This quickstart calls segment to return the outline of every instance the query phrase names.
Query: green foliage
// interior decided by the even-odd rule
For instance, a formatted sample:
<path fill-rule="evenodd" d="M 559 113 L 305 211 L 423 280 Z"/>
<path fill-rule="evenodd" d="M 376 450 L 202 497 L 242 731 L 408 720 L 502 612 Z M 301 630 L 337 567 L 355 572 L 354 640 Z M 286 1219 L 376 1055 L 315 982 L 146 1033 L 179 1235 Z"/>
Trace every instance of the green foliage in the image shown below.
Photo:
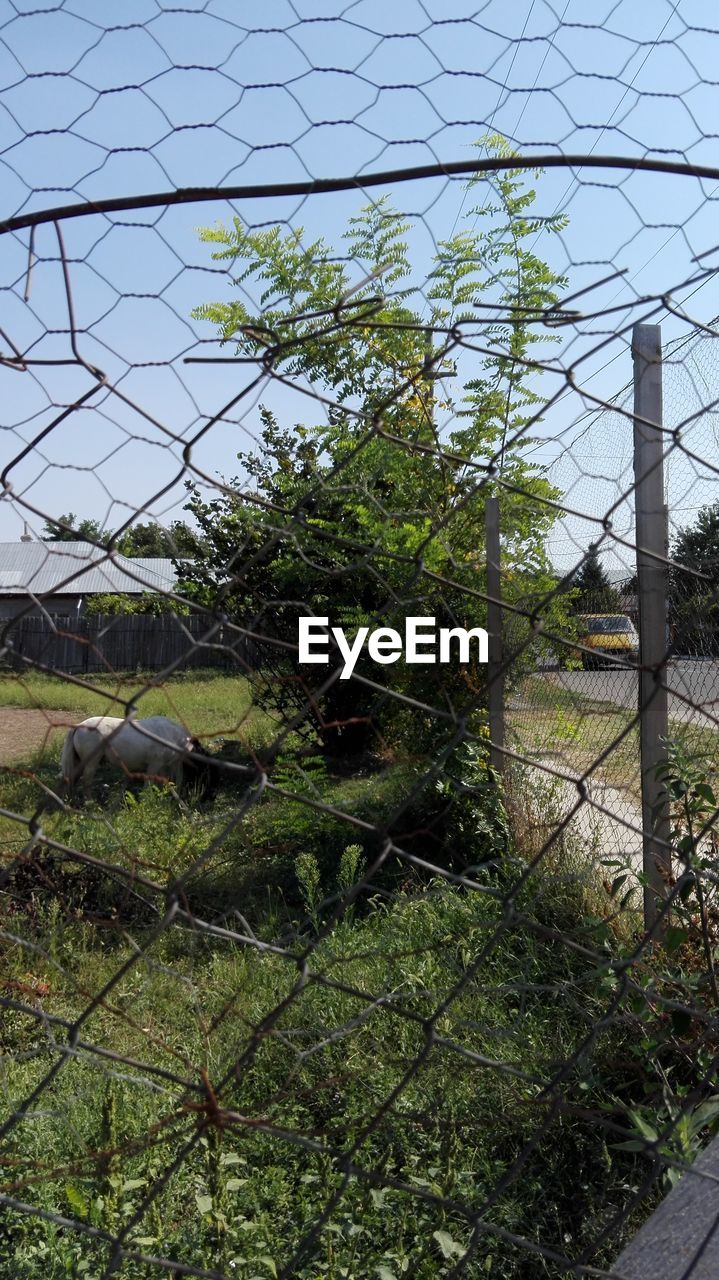
<path fill-rule="evenodd" d="M 487 744 L 464 743 L 449 757 L 443 777 L 436 784 L 437 792 L 448 802 L 444 827 L 446 848 L 452 851 L 453 867 L 464 872 L 477 866 L 497 865 L 510 848 L 510 828 L 500 783 L 489 762 Z"/>
<path fill-rule="evenodd" d="M 573 606 L 576 612 L 588 614 L 622 613 L 621 595 L 611 584 L 600 559 L 597 547 L 592 545 L 579 571 L 572 580 L 572 585 L 575 589 L 573 596 Z"/>
<path fill-rule="evenodd" d="M 450 1275 L 471 1239 L 466 1219 L 443 1200 L 477 1212 L 533 1136 L 519 1183 L 510 1178 L 495 1199 L 491 1221 L 504 1231 L 576 1256 L 625 1203 L 626 1189 L 645 1167 L 633 1151 L 607 1150 L 602 1129 L 590 1118 L 593 1106 L 616 1112 L 617 1071 L 630 1031 L 608 1027 L 586 1044 L 583 1016 L 591 1019 L 601 998 L 600 980 L 587 960 L 526 929 L 505 929 L 478 982 L 470 968 L 501 921 L 501 905 L 482 893 L 465 894 L 434 881 L 425 896 L 378 904 L 363 918 L 342 921 L 312 954 L 312 972 L 342 984 L 311 982 L 256 1050 L 252 1067 L 227 1083 L 220 1101 L 244 1122 L 197 1133 L 192 1112 L 179 1108 L 176 1093 L 135 1074 L 111 1081 L 102 1065 L 79 1055 L 70 1058 L 54 1086 L 52 1114 L 39 1113 L 10 1138 L 6 1151 L 20 1178 L 28 1162 L 41 1159 L 45 1177 L 25 1191 L 24 1199 L 113 1234 L 129 1223 L 128 1248 L 195 1266 L 271 1276 L 279 1272 L 343 1177 L 333 1153 L 347 1150 L 394 1089 L 398 1099 L 382 1113 L 354 1159 L 374 1180 L 354 1176 L 329 1221 L 293 1272 L 301 1280 L 323 1275 L 416 1277 L 434 1280 Z M 255 1029 L 296 982 L 296 965 L 269 951 L 205 944 L 177 929 L 153 946 L 153 963 L 131 969 L 100 1016 L 103 1041 L 116 1051 L 176 1072 L 201 1059 L 207 1024 L 213 1021 L 212 1077 L 219 1077 L 252 1040 Z M 34 1218 L 5 1215 L 19 1280 L 100 1273 L 107 1256 L 101 1243 Z M 110 955 L 73 926 L 60 969 L 49 969 L 53 1009 L 77 1017 L 89 982 L 95 990 L 131 956 L 137 940 L 120 938 Z M 480 1276 L 497 1269 L 505 1280 L 531 1276 L 532 1252 L 488 1234 L 467 1274 Z M 542 1131 L 546 1108 L 538 1118 L 536 1085 L 575 1050 L 581 1063 L 563 1089 L 569 1120 Z M 23 1030 L 24 1053 L 4 1059 L 9 1096 L 22 1096 L 47 1068 L 34 1051 L 39 1041 L 34 1021 Z M 426 1041 L 422 1023 L 464 978 L 464 988 L 436 1024 L 436 1033 L 467 1051 L 449 1054 L 439 1043 L 409 1081 L 403 1075 Z M 357 1001 L 360 992 L 401 994 L 401 1009 L 420 1020 L 399 1016 L 393 1001 Z M 127 1261 L 128 1280 L 150 1280 L 152 1266 Z M 282 1130 L 305 1134 L 316 1150 L 281 1139 Z M 162 1173 L 183 1147 L 185 1153 L 170 1183 L 164 1184 Z M 473 1066 L 473 1055 L 503 1062 L 506 1071 Z M 523 975 L 521 1014 L 517 994 L 518 965 Z M 141 1208 L 150 1188 L 158 1191 L 150 1207 Z M 556 999 L 562 989 L 572 993 L 572 1005 Z M 560 1275 L 545 1262 L 542 1275 Z"/>
<path fill-rule="evenodd" d="M 691 1165 L 704 1148 L 709 1139 L 715 1137 L 719 1126 L 719 1095 L 710 1094 L 702 1101 L 693 1105 L 689 1087 L 680 1084 L 675 1088 L 665 1087 L 661 1107 L 638 1105 L 628 1113 L 637 1136 L 615 1145 L 615 1149 L 632 1152 L 645 1152 L 649 1143 L 656 1147 L 657 1154 L 667 1162 L 664 1181 L 667 1192 L 678 1182 L 687 1166 Z"/>
<path fill-rule="evenodd" d="M 524 459 L 525 430 L 541 403 L 530 385 L 534 345 L 549 340 L 536 322 L 565 284 L 530 248 L 540 230 L 556 234 L 566 222 L 562 216 L 543 218 L 530 213 L 535 195 L 518 169 L 473 180 L 482 202 L 466 209 L 467 228 L 441 244 L 422 277 L 429 285 L 422 294 L 408 253 L 408 226 L 383 197 L 361 210 L 347 226 L 345 260 L 321 239 L 306 245 L 302 228 L 249 230 L 240 221 L 200 231 L 215 260 L 230 265 L 243 299 L 202 305 L 193 314 L 214 324 L 241 356 L 255 358 L 271 350 L 273 367 L 287 378 L 307 380 L 332 401 L 326 422 L 283 428 L 268 407 L 262 408 L 260 453 L 237 455 L 249 480 L 233 479 L 210 501 L 191 483 L 187 508 L 200 530 L 200 548 L 193 562 L 178 564 L 182 588 L 192 599 L 286 643 L 297 644 L 297 613 L 308 609 L 353 633 L 359 625 L 387 625 L 402 631 L 407 614 L 434 616 L 438 625 L 476 626 L 485 620 L 484 506 L 488 492 L 499 493 L 507 601 L 524 611 L 539 606 L 555 585 L 544 548 L 557 494 L 541 470 Z M 302 713 L 327 748 L 343 754 L 408 738 L 399 694 L 452 713 L 483 700 L 485 677 L 482 668 L 386 666 L 381 671 L 384 695 L 350 680 L 317 693 L 327 669 L 299 667 L 289 658 L 281 711 Z M 453 365 L 451 339 L 433 349 L 427 333 L 477 323 L 477 305 L 496 307 L 482 358 L 470 377 Z M 416 716 L 411 741 L 419 750 L 445 737 L 445 722 Z M 568 605 L 560 596 L 542 609 L 549 625 L 561 631 Z M 520 645 L 528 629 L 516 612 L 508 640 Z M 356 672 L 377 681 L 377 666 L 362 658 Z M 502 463 L 503 486 L 488 481 L 488 466 Z M 447 413 L 452 424 L 440 432 L 438 414 Z M 256 310 L 246 300 L 254 287 L 259 295 Z M 487 145 L 501 151 L 504 142 L 494 137 Z"/>
<path fill-rule="evenodd" d="M 128 557 L 164 558 L 194 554 L 198 544 L 197 534 L 183 521 L 175 519 L 167 529 L 154 522 L 136 523 L 122 533 L 117 534 L 101 525 L 99 521 L 87 518 L 78 521 L 74 512 L 61 515 L 57 520 L 46 520 L 41 535 L 44 541 L 88 541 L 104 546 L 108 546 Z"/>
<path fill-rule="evenodd" d="M 311 853 L 303 852 L 298 856 L 295 866 L 297 878 L 305 908 L 316 929 L 318 928 L 318 907 L 322 897 L 320 885 L 320 869 L 316 858 Z"/>
<path fill-rule="evenodd" d="M 272 715 L 258 708 L 253 683 L 242 675 L 218 673 L 216 669 L 203 670 L 194 668 L 183 672 L 177 672 L 157 686 L 155 674 L 87 675 L 82 685 L 69 683 L 62 674 L 52 675 L 30 671 L 13 675 L 0 673 L 0 705 L 69 711 L 81 718 L 92 715 L 119 715 L 118 707 L 131 702 L 137 706 L 140 716 L 165 715 L 191 725 L 195 733 L 205 739 L 220 735 L 259 749 L 271 742 L 279 727 L 277 715 Z"/>
<path fill-rule="evenodd" d="M 167 529 L 155 522 L 136 523 L 117 537 L 116 547 L 119 552 L 128 557 L 167 558 L 193 554 L 197 546 L 197 535 L 184 521 L 174 520 Z"/>
<path fill-rule="evenodd" d="M 673 563 L 669 577 L 669 615 L 674 646 L 681 653 L 711 656 L 719 653 L 719 603 L 716 590 L 717 576 L 719 572 L 719 503 L 701 509 L 692 525 L 687 526 L 677 535 L 671 550 Z"/>
<path fill-rule="evenodd" d="M 717 875 L 719 867 L 719 803 L 711 777 L 709 762 L 688 749 L 682 741 L 668 741 L 667 746 L 667 762 L 658 767 L 657 776 L 662 785 L 661 805 L 671 805 L 672 822 L 671 843 L 682 870 L 676 885 L 676 905 L 666 944 L 671 953 L 685 945 L 701 947 L 706 967 L 705 981 L 709 986 L 715 1007 L 719 1008 L 719 984 L 716 973 L 715 958 L 719 935 L 717 929 L 719 898 Z"/>
<path fill-rule="evenodd" d="M 315 931 L 319 931 L 321 915 L 320 908 L 324 899 L 332 896 L 333 888 L 330 883 L 324 883 L 318 859 L 312 852 L 303 852 L 297 857 L 294 865 L 303 905 Z M 341 894 L 346 896 L 360 877 L 365 860 L 362 856 L 362 846 L 358 844 L 346 845 L 342 852 L 336 874 L 336 890 Z M 352 919 L 353 907 L 344 908 L 347 919 Z"/>
<path fill-rule="evenodd" d="M 349 892 L 361 877 L 364 864 L 362 856 L 362 846 L 358 844 L 348 844 L 343 851 L 337 875 L 337 885 L 340 892 L 344 894 Z"/>
<path fill-rule="evenodd" d="M 148 592 L 144 592 L 136 596 L 116 593 L 99 593 L 87 597 L 84 614 L 89 617 L 100 616 L 163 616 L 167 615 L 184 616 L 189 615 L 189 606 L 182 601 L 169 598 L 161 594 Z"/>
<path fill-rule="evenodd" d="M 397 824 L 398 843 L 404 828 L 425 825 L 437 806 L 431 787 L 417 793 L 417 772 L 409 767 L 392 766 L 352 778 L 329 777 L 323 767 L 308 768 L 308 762 L 293 771 L 288 763 L 282 770 L 273 769 L 272 780 L 283 788 L 281 794 L 270 792 L 248 815 L 238 839 L 244 864 L 251 878 L 253 869 L 263 869 L 271 880 L 282 884 L 288 909 L 307 904 L 302 890 L 297 888 L 299 859 L 313 859 L 320 871 L 319 902 L 344 889 L 350 873 L 354 853 L 347 854 L 348 824 L 344 814 L 360 819 L 363 827 L 356 835 L 361 857 L 372 861 L 378 850 L 378 839 L 373 830 L 374 823 L 395 831 L 394 814 L 403 813 Z M 395 859 L 385 870 L 382 884 L 393 888 L 402 870 Z M 314 807 L 299 801 L 304 796 L 313 798 Z"/>
<path fill-rule="evenodd" d="M 183 813 L 169 792 L 150 787 L 77 813 L 47 812 L 31 858 L 9 859 L 27 847 L 27 824 L 1 820 L 8 866 L 2 896 L 4 1011 L 0 1032 L 3 1079 L 0 1122 L 30 1095 L 62 1054 L 63 1068 L 4 1142 L 11 1196 L 112 1236 L 124 1229 L 129 1250 L 249 1277 L 278 1274 L 316 1221 L 317 1206 L 343 1190 L 330 1219 L 294 1270 L 299 1280 L 328 1276 L 437 1279 L 451 1275 L 472 1239 L 467 1219 L 454 1204 L 492 1224 L 465 1272 L 519 1280 L 566 1275 L 566 1267 L 530 1250 L 537 1244 L 598 1269 L 609 1266 L 663 1189 L 627 1218 L 651 1159 L 690 1163 L 719 1125 L 713 1038 L 717 797 L 712 762 L 673 745 L 663 779 L 673 806 L 673 841 L 680 863 L 675 912 L 664 952 L 640 948 L 637 922 L 618 926 L 616 905 L 628 889 L 623 870 L 596 911 L 588 911 L 586 833 L 579 863 L 566 862 L 568 832 L 540 855 L 565 806 L 517 849 L 483 744 L 465 744 L 447 756 L 442 786 L 419 786 L 424 774 L 410 765 L 337 778 L 323 760 L 279 759 L 264 798 L 231 830 L 239 794 L 224 794 L 214 810 Z M 109 1255 L 104 1241 L 7 1208 L 0 1224 L 0 1260 L 18 1280 L 57 1280 L 103 1274 Z M 431 865 L 450 849 L 453 869 L 470 872 L 477 889 L 455 888 L 401 863 L 402 887 L 385 869 L 331 928 L 322 900 L 350 890 L 375 852 L 370 825 Z M 188 714 L 245 714 L 252 691 L 223 677 L 192 677 L 165 691 Z M 247 920 L 261 948 L 176 921 L 156 935 L 169 881 L 180 875 L 188 919 Z M 3 774 L 0 799 L 5 813 L 33 813 L 40 782 L 52 785 L 57 770 L 37 760 Z M 289 884 L 293 867 L 301 897 L 279 924 L 248 889 L 248 874 L 262 868 L 269 884 Z M 205 1081 L 224 1081 L 219 1101 L 233 1120 L 202 1128 Z M 113 1057 L 65 1049 L 54 1028 L 69 1027 Z M 151 1280 L 157 1267 L 128 1258 L 121 1267 L 128 1280 Z M 34 677 L 28 688 L 50 707 L 53 682 Z M 297 991 L 298 959 L 312 945 L 308 981 Z M 343 1188 L 344 1154 L 352 1148 L 360 1170 Z M 623 1223 L 597 1251 L 594 1244 L 614 1221 Z M 89 1001 L 106 986 L 106 994 L 83 1024 Z M 271 1034 L 256 1034 L 279 1009 Z M 203 877 L 188 874 L 200 858 Z"/>
<path fill-rule="evenodd" d="M 57 521 L 46 520 L 40 537 L 46 541 L 72 541 L 85 540 L 103 545 L 109 541 L 111 535 L 98 521 L 87 518 L 78 522 L 75 513 L 70 512 L 60 515 Z"/>
<path fill-rule="evenodd" d="M 672 557 L 682 565 L 704 575 L 711 581 L 715 576 L 719 562 L 719 504 L 705 506 L 699 511 L 693 524 L 686 527 L 677 535 L 672 550 Z"/>
<path fill-rule="evenodd" d="M 237 792 L 204 812 L 182 813 L 170 793 L 154 788 L 76 813 L 48 812 L 42 821 L 48 838 L 7 875 L 2 901 L 4 981 L 32 986 L 47 1018 L 6 1009 L 0 1032 L 4 1079 L 0 1121 L 38 1086 L 63 1049 L 46 1027 L 78 1025 L 93 995 L 110 983 L 82 1037 L 118 1058 L 74 1051 L 35 1107 L 7 1137 L 5 1154 L 16 1198 L 113 1235 L 124 1228 L 130 1250 L 248 1277 L 279 1274 L 333 1192 L 344 1190 L 329 1219 L 293 1272 L 301 1280 L 327 1276 L 439 1279 L 451 1275 L 472 1237 L 467 1218 L 483 1213 L 502 1234 L 484 1236 L 466 1274 L 516 1280 L 564 1275 L 566 1268 L 530 1251 L 536 1244 L 599 1268 L 609 1266 L 651 1201 L 630 1221 L 625 1212 L 655 1150 L 668 1159 L 691 1161 L 719 1119 L 701 974 L 686 970 L 687 942 L 669 956 L 643 954 L 613 928 L 610 909 L 587 912 L 585 847 L 578 868 L 543 856 L 527 876 L 537 848 L 515 848 L 483 745 L 464 745 L 446 760 L 446 790 L 417 785 L 423 775 L 407 766 L 338 779 L 322 760 L 279 760 L 271 785 L 240 825 L 227 828 L 237 809 Z M 0 1258 L 20 1280 L 101 1275 L 109 1259 L 104 1242 L 8 1209 L 0 1223 Z M 455 868 L 469 871 L 478 888 L 457 888 L 401 863 L 403 886 L 375 875 L 357 905 L 330 925 L 322 901 L 355 885 L 371 849 L 365 823 L 436 866 L 440 847 L 452 848 Z M 276 921 L 248 889 L 248 872 L 263 867 L 269 884 L 287 884 L 294 867 L 308 918 Z M 694 824 L 713 803 L 698 763 L 690 780 L 683 765 L 670 782 Z M 33 769 L 3 777 L 1 802 L 6 812 L 33 812 Z M 187 926 L 187 919 L 232 922 L 235 911 L 251 927 L 245 941 Z M 168 883 L 183 875 L 183 914 L 156 935 Z M 221 1129 L 205 1121 L 209 1081 L 228 1117 Z M 149 1280 L 157 1267 L 129 1259 L 122 1264 L 129 1280 Z M 344 1154 L 352 1148 L 359 1170 L 343 1189 Z M 312 945 L 307 982 L 298 990 L 298 959 Z M 598 1251 L 593 1244 L 613 1220 L 624 1223 Z M 206 703 L 214 698 L 209 680 L 197 682 Z M 67 847 L 80 849 L 89 863 L 69 859 Z M 203 876 L 188 874 L 200 858 Z M 363 819 L 355 829 L 342 814 Z"/>

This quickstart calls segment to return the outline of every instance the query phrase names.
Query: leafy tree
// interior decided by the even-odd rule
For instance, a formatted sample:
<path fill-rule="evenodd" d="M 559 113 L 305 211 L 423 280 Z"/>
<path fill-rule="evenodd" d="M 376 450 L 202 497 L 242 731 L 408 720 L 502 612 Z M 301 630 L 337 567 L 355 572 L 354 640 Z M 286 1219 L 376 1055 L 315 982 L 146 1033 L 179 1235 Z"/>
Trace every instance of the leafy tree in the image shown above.
<path fill-rule="evenodd" d="M 676 537 L 672 550 L 672 558 L 682 565 L 711 580 L 715 578 L 719 567 L 719 503 L 703 507 L 699 512 L 693 525 L 686 526 Z"/>
<path fill-rule="evenodd" d="M 607 574 L 600 560 L 596 546 L 591 546 L 579 572 L 575 576 L 573 584 L 577 590 L 574 601 L 574 609 L 579 613 L 589 614 L 622 613 L 622 601 L 618 590 L 611 585 Z"/>
<path fill-rule="evenodd" d="M 719 603 L 716 586 L 719 575 L 719 504 L 707 505 L 700 510 L 694 523 L 681 530 L 674 541 L 671 552 L 673 564 L 669 576 L 669 615 L 675 648 L 680 652 L 701 655 L 715 655 L 719 653 Z"/>
<path fill-rule="evenodd" d="M 168 529 L 154 522 L 134 524 L 116 539 L 112 531 L 103 528 L 97 520 L 87 519 L 78 522 L 75 514 L 71 512 L 60 516 L 58 521 L 46 520 L 41 537 L 47 541 L 90 541 L 104 546 L 113 542 L 118 552 L 128 557 L 168 558 L 175 556 L 193 555 L 197 550 L 197 535 L 184 521 L 174 520 Z"/>
<path fill-rule="evenodd" d="M 184 521 L 175 520 L 168 529 L 154 522 L 135 524 L 121 535 L 118 541 L 118 550 L 127 557 L 166 558 L 195 554 L 196 548 L 197 536 Z"/>
<path fill-rule="evenodd" d="M 467 209 L 470 226 L 438 244 L 423 292 L 414 284 L 405 223 L 383 198 L 367 206 L 349 222 L 344 259 L 321 238 L 306 245 L 302 229 L 249 230 L 240 222 L 201 230 L 201 239 L 215 246 L 213 258 L 230 264 L 243 298 L 201 305 L 193 314 L 214 323 L 242 357 L 266 361 L 276 373 L 322 393 L 331 403 L 326 422 L 282 428 L 268 407 L 261 409 L 262 441 L 258 455 L 238 455 L 248 478 L 228 481 L 210 502 L 190 484 L 188 509 L 200 528 L 202 545 L 193 564 L 179 565 L 183 587 L 194 599 L 286 644 L 297 644 L 297 613 L 321 615 L 351 632 L 359 625 L 403 627 L 406 614 L 434 616 L 438 625 L 480 626 L 485 618 L 484 508 L 487 492 L 499 493 L 508 596 L 518 609 L 532 609 L 553 584 L 543 543 L 554 516 L 549 502 L 558 496 L 540 470 L 521 457 L 529 438 L 516 439 L 536 415 L 539 398 L 531 387 L 533 344 L 547 340 L 536 321 L 555 301 L 564 282 L 530 248 L 540 231 L 558 232 L 566 220 L 530 214 L 535 192 L 525 189 L 525 173 L 511 170 L 471 182 L 482 187 L 482 204 Z M 316 694 L 329 675 L 326 667 L 302 667 L 286 687 L 312 707 L 328 749 L 348 750 L 361 744 L 369 723 L 383 734 L 407 713 L 396 699 L 351 680 Z M 438 709 L 446 718 L 424 717 L 431 738 L 446 732 L 463 705 L 481 696 L 485 674 L 475 668 L 377 666 L 369 662 L 355 670 L 386 689 Z M 454 369 L 453 357 L 467 361 L 461 344 L 471 341 L 483 354 L 472 358 L 471 377 Z M 446 377 L 461 383 L 459 406 L 437 388 Z M 259 311 L 246 302 L 253 280 L 261 287 Z M 452 414 L 450 427 L 441 432 L 436 422 L 439 411 Z M 492 320 L 478 325 L 477 306 L 488 305 Z M 411 714 L 415 742 L 424 715 Z M 487 477 L 501 467 L 501 484 Z M 556 600 L 554 622 L 566 606 Z"/>
<path fill-rule="evenodd" d="M 111 536 L 109 531 L 104 530 L 98 521 L 90 519 L 85 519 L 76 524 L 77 517 L 74 513 L 70 512 L 59 517 L 58 521 L 46 520 L 41 535 L 41 539 L 47 541 L 90 541 L 99 543 L 108 542 Z"/>

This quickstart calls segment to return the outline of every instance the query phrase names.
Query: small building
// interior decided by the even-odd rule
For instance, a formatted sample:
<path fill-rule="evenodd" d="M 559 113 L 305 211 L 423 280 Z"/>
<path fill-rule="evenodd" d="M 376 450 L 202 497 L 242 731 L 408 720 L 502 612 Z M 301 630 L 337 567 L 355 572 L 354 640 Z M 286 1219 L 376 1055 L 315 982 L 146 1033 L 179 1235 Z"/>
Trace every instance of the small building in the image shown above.
<path fill-rule="evenodd" d="M 139 597 L 149 592 L 163 593 L 174 589 L 177 576 L 171 560 L 166 558 L 130 558 L 110 553 L 86 541 L 58 541 L 50 542 L 30 540 L 26 536 L 18 542 L 0 542 L 0 620 L 7 620 L 23 614 L 68 618 L 82 617 L 89 596 L 108 593 Z"/>

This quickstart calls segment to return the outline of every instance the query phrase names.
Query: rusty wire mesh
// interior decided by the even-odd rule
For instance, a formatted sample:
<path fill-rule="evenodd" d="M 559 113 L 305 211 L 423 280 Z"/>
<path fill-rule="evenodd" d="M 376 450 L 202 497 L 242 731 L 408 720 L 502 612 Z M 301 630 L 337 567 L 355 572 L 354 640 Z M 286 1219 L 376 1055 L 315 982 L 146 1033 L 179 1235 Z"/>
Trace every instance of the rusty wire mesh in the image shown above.
<path fill-rule="evenodd" d="M 3 385 L 2 743 L 0 1257 L 6 1276 L 470 1276 L 629 1275 L 613 1267 L 622 1247 L 716 1129 L 715 591 L 714 550 L 689 565 L 675 541 L 716 498 L 714 202 L 718 171 L 709 105 L 718 34 L 707 6 L 680 3 L 643 16 L 622 2 L 598 20 L 543 4 L 403 6 L 266 3 L 254 26 L 223 0 L 174 7 L 134 0 L 112 22 L 87 3 L 5 4 L 0 39 L 4 107 L 1 361 Z M 666 888 L 672 923 L 661 948 L 643 929 L 636 655 L 590 670 L 576 612 L 635 615 L 630 341 L 633 324 L 664 324 L 665 426 L 674 657 L 661 674 L 670 690 L 675 873 Z M 332 626 L 403 629 L 407 615 L 465 628 L 486 622 L 485 497 L 500 501 L 507 733 L 502 781 L 488 768 L 487 667 L 476 660 L 433 667 L 361 660 L 348 681 L 336 646 L 327 668 L 297 664 L 298 618 L 326 616 Z M 166 716 L 182 727 L 186 790 L 176 755 L 101 771 L 87 797 L 57 780 L 62 737 L 88 715 Z M 596 546 L 615 595 L 577 605 L 576 583 Z M 230 243 L 196 233 L 222 224 L 236 240 L 228 258 L 210 256 Z M 111 613 L 115 597 L 140 601 L 140 613 Z"/>

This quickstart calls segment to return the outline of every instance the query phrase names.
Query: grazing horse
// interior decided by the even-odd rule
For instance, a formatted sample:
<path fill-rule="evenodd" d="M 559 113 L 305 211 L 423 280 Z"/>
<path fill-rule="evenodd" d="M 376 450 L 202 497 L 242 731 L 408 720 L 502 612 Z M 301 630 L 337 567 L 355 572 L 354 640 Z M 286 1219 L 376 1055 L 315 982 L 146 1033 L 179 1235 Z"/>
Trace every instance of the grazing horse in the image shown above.
<path fill-rule="evenodd" d="M 86 719 L 67 732 L 61 756 L 61 776 L 69 792 L 82 780 L 85 795 L 89 796 L 96 769 L 101 762 L 106 761 L 122 771 L 129 778 L 139 778 L 149 781 L 169 781 L 179 789 L 184 784 L 196 783 L 203 798 L 208 790 L 212 765 L 208 758 L 200 754 L 193 759 L 194 753 L 202 751 L 200 742 L 189 733 L 185 727 L 164 716 L 154 716 L 139 720 L 105 716 L 94 716 Z"/>

